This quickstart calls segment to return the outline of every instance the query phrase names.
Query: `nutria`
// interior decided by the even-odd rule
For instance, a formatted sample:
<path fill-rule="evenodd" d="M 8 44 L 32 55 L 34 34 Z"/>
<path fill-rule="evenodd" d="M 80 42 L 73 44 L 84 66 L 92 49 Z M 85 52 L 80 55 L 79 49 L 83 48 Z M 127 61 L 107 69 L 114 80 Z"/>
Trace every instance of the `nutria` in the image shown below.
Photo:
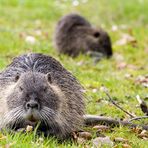
<path fill-rule="evenodd" d="M 31 53 L 17 57 L 11 63 L 5 70 L 0 73 L 0 128 L 2 129 L 6 128 L 7 129 L 15 130 L 26 127 L 28 124 L 34 127 L 38 124 L 39 125 L 38 130 L 48 135 L 52 135 L 58 138 L 65 138 L 74 131 L 76 131 L 81 127 L 83 123 L 84 108 L 83 92 L 83 88 L 74 76 L 69 72 L 56 60 L 52 57 L 40 54 Z"/>
<path fill-rule="evenodd" d="M 55 31 L 54 39 L 54 43 L 55 47 L 58 51 L 60 53 L 66 54 L 70 56 L 76 57 L 77 56 L 81 53 L 88 53 L 93 56 L 104 56 L 109 57 L 112 55 L 112 51 L 111 42 L 110 38 L 107 32 L 100 28 L 98 29 L 94 28 L 85 18 L 77 14 L 69 14 L 61 18 L 57 24 Z"/>

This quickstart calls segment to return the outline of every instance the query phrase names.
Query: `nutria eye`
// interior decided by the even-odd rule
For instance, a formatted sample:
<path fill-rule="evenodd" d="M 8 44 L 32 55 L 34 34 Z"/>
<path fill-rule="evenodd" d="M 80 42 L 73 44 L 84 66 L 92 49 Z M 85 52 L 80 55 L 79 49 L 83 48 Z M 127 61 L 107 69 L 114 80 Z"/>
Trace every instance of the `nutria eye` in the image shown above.
<path fill-rule="evenodd" d="M 44 87 L 43 91 L 46 92 L 48 88 L 46 87 Z"/>
<path fill-rule="evenodd" d="M 101 35 L 100 34 L 99 32 L 95 32 L 94 35 L 95 38 L 97 38 Z"/>
<path fill-rule="evenodd" d="M 16 83 L 19 79 L 21 77 L 17 74 L 15 77 L 15 81 Z"/>

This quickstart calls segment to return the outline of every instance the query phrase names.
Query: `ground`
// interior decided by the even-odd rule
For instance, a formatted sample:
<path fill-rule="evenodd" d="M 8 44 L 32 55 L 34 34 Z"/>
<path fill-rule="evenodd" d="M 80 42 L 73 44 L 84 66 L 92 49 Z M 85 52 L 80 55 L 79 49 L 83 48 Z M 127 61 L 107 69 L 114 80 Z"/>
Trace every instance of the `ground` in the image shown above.
<path fill-rule="evenodd" d="M 29 52 L 38 52 L 54 56 L 57 59 L 70 71 L 77 77 L 86 90 L 86 112 L 90 114 L 104 115 L 116 118 L 128 119 L 130 117 L 110 103 L 107 97 L 101 88 L 104 86 L 108 89 L 111 96 L 118 104 L 128 111 L 139 116 L 144 115 L 138 106 L 136 98 L 137 94 L 147 102 L 148 102 L 148 85 L 140 79 L 146 79 L 146 74 L 148 74 L 148 40 L 147 36 L 148 32 L 148 0 L 126 0 L 122 1 L 116 0 L 72 0 L 36 0 L 32 1 L 28 0 L 0 0 L 0 69 L 2 69 L 11 62 L 12 58 L 18 55 Z M 113 45 L 114 56 L 110 59 L 105 59 L 95 64 L 93 60 L 89 57 L 82 55 L 74 59 L 63 55 L 59 57 L 53 45 L 53 35 L 56 23 L 60 17 L 71 12 L 77 12 L 85 17 L 96 26 L 100 26 L 106 30 L 110 34 Z M 13 135 L 6 133 L 5 136 L 0 134 L 0 147 L 67 147 L 84 147 L 83 145 L 69 142 L 67 142 L 60 144 L 56 140 L 51 138 L 37 137 L 30 133 L 25 135 L 17 134 Z M 146 148 L 148 145 L 148 140 L 138 138 L 137 134 L 127 127 L 115 127 L 112 131 L 103 133 L 112 139 L 115 137 L 121 137 L 127 139 L 130 146 L 136 148 Z M 89 148 L 93 145 L 91 140 L 86 143 Z M 122 147 L 122 143 L 113 143 L 116 146 Z M 136 123 L 148 123 L 146 119 Z"/>

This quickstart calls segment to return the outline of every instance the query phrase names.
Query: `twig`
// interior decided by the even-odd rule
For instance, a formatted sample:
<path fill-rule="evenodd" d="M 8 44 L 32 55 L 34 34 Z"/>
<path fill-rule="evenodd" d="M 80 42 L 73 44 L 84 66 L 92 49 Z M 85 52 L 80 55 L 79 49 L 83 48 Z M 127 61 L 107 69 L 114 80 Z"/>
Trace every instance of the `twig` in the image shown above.
<path fill-rule="evenodd" d="M 148 116 L 142 116 L 140 117 L 136 117 L 129 120 L 129 122 L 133 121 L 134 120 L 138 120 L 148 118 Z"/>
<path fill-rule="evenodd" d="M 118 108 L 127 114 L 131 117 L 134 118 L 136 116 L 134 116 L 130 113 L 125 110 L 117 104 L 115 102 L 108 93 L 109 92 L 105 92 L 109 99 L 110 102 L 111 100 L 112 104 L 113 104 Z"/>
<path fill-rule="evenodd" d="M 126 126 L 128 126 L 132 128 L 139 127 L 143 128 L 144 130 L 148 130 L 148 126 L 146 125 L 134 124 L 130 122 L 126 121 L 122 121 L 118 120 L 108 117 L 101 116 L 91 115 L 85 115 L 83 116 L 84 118 L 84 123 L 86 126 L 89 125 L 103 124 L 104 126 L 104 124 L 110 126 L 114 127 L 117 126 L 121 125 Z"/>

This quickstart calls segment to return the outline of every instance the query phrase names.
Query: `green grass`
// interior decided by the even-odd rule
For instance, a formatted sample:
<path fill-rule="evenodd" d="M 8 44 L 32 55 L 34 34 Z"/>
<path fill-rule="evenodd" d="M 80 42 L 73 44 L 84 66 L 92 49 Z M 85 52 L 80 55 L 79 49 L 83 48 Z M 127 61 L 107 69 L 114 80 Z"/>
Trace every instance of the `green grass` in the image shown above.
<path fill-rule="evenodd" d="M 48 0 L 0 0 L 0 68 L 3 69 L 6 65 L 10 63 L 13 57 L 28 52 L 39 52 L 53 56 L 57 59 L 70 71 L 75 75 L 86 89 L 86 112 L 93 114 L 104 114 L 107 116 L 118 118 L 124 118 L 125 114 L 108 102 L 105 94 L 99 90 L 102 85 L 107 87 L 110 91 L 111 96 L 122 106 L 127 110 L 140 116 L 142 113 L 139 108 L 135 108 L 137 104 L 136 97 L 137 93 L 143 98 L 148 97 L 148 88 L 143 87 L 141 84 L 135 84 L 136 77 L 140 75 L 144 75 L 148 73 L 148 54 L 145 50 L 148 44 L 148 40 L 147 36 L 148 32 L 148 0 L 126 0 L 122 1 L 116 0 L 89 0 L 85 3 L 81 0 L 78 6 L 73 6 L 71 0 Z M 52 39 L 53 34 L 57 20 L 62 16 L 71 12 L 77 12 L 83 15 L 96 26 L 101 26 L 109 32 L 112 39 L 114 53 L 121 55 L 127 64 L 135 65 L 138 69 L 134 69 L 127 67 L 123 69 L 119 70 L 117 66 L 119 62 L 114 55 L 110 60 L 105 59 L 95 64 L 91 58 L 81 55 L 75 59 L 65 56 L 59 57 L 53 46 Z M 17 134 L 13 135 L 6 133 L 6 140 L 0 140 L 0 147 L 8 144 L 13 145 L 10 147 L 82 147 L 84 146 L 68 142 L 60 144 L 54 139 L 50 138 L 46 138 L 42 141 L 37 137 L 32 134 L 23 135 Z M 114 132 L 104 133 L 112 138 L 117 136 L 125 138 L 129 140 L 131 146 L 135 148 L 146 148 L 148 144 L 148 141 L 139 139 L 136 134 L 131 132 L 129 129 L 122 127 L 118 128 L 114 128 Z M 130 33 L 130 31 L 137 41 L 137 47 L 133 47 L 130 43 L 122 46 L 116 45 L 116 41 L 121 38 L 122 33 Z M 36 43 L 33 45 L 26 43 L 24 38 L 19 36 L 24 34 L 31 35 L 36 38 Z M 111 29 L 114 24 L 121 28 L 114 32 Z M 128 73 L 134 76 L 127 80 L 124 75 Z M 37 35 L 35 30 L 40 30 L 43 35 Z M 87 144 L 91 147 L 92 145 L 91 141 Z M 98 91 L 93 92 L 94 88 Z M 122 29 L 123 24 L 126 27 Z M 82 64 L 78 63 L 82 62 Z"/>

